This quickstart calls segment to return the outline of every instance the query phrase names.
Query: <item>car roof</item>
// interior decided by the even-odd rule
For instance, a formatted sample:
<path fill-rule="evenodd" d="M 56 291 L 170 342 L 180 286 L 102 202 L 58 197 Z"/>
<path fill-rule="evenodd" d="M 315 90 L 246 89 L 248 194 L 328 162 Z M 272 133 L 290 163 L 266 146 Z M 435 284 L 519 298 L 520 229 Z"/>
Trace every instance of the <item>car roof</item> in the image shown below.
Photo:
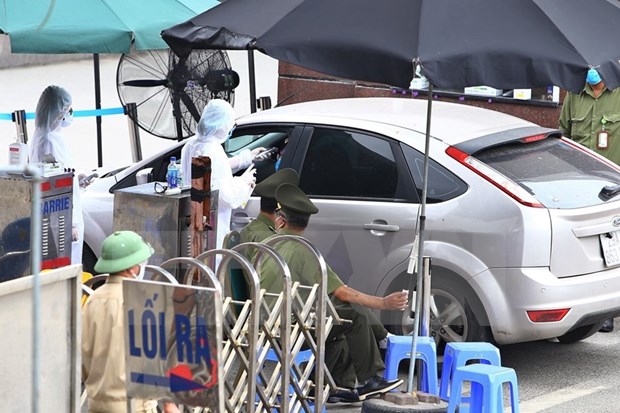
<path fill-rule="evenodd" d="M 426 99 L 388 98 L 376 98 L 348 98 L 313 101 L 283 106 L 247 115 L 238 120 L 238 124 L 282 122 L 308 123 L 346 125 L 357 122 L 394 125 L 425 134 L 428 103 Z M 463 104 L 433 101 L 431 123 L 431 136 L 452 145 L 482 136 L 512 129 L 534 126 L 535 124 L 516 117 L 495 111 Z"/>

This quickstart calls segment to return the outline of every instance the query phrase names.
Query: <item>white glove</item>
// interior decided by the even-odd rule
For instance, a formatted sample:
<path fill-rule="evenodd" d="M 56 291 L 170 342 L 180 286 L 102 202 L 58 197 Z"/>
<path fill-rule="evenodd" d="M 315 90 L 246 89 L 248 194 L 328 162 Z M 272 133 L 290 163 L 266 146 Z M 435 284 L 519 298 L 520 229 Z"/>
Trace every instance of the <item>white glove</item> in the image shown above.
<path fill-rule="evenodd" d="M 267 156 L 262 154 L 266 151 L 266 148 L 262 147 L 258 147 L 260 148 L 256 148 L 251 151 L 252 159 L 255 160 L 263 160 L 267 158 Z"/>
<path fill-rule="evenodd" d="M 254 188 L 256 181 L 256 177 L 255 175 L 256 171 L 253 164 L 251 164 L 241 176 L 240 178 L 252 189 Z"/>

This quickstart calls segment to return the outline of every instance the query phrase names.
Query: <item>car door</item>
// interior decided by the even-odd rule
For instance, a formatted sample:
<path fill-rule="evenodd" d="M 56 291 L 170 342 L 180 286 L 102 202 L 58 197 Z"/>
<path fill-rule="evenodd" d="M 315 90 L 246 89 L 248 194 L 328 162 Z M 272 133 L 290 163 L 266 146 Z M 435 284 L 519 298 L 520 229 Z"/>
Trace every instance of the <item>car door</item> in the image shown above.
<path fill-rule="evenodd" d="M 319 209 L 318 214 L 312 216 L 306 235 L 320 250 L 329 264 L 346 284 L 370 294 L 384 294 L 378 289 L 381 281 L 389 271 L 408 257 L 413 239 L 419 200 L 400 147 L 394 140 L 364 131 L 331 127 L 306 127 L 297 146 L 292 166 L 300 171 L 300 187 L 309 196 Z"/>

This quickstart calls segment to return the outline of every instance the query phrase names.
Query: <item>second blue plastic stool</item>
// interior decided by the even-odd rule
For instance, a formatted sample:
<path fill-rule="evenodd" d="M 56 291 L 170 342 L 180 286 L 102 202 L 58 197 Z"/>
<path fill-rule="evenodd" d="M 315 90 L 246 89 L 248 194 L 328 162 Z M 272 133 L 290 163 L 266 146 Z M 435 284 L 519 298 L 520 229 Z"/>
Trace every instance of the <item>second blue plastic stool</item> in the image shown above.
<path fill-rule="evenodd" d="M 469 360 L 480 360 L 481 363 L 499 366 L 501 366 L 501 359 L 499 349 L 490 343 L 484 342 L 451 342 L 446 344 L 441 375 L 439 398 L 447 401 L 450 396 L 449 392 L 452 378 L 457 368 L 466 365 Z"/>
<path fill-rule="evenodd" d="M 438 385 L 437 364 L 436 347 L 434 339 L 430 337 L 421 336 L 416 339 L 416 358 L 424 362 L 420 373 L 421 381 L 420 390 L 431 394 L 438 395 Z M 412 336 L 398 336 L 394 335 L 387 338 L 387 343 L 385 361 L 386 369 L 384 373 L 384 379 L 389 380 L 396 379 L 398 374 L 398 367 L 400 362 L 405 359 L 410 359 L 411 355 Z"/>
<path fill-rule="evenodd" d="M 448 413 L 465 410 L 461 404 L 463 400 L 462 395 L 462 388 L 463 382 L 467 381 L 471 382 L 471 398 L 468 398 L 469 410 L 470 413 L 500 413 L 504 412 L 503 398 L 503 383 L 510 383 L 511 403 L 512 413 L 519 413 L 518 394 L 518 389 L 516 373 L 512 368 L 477 363 L 464 366 L 458 367 L 452 378 L 452 385 L 448 408 Z"/>

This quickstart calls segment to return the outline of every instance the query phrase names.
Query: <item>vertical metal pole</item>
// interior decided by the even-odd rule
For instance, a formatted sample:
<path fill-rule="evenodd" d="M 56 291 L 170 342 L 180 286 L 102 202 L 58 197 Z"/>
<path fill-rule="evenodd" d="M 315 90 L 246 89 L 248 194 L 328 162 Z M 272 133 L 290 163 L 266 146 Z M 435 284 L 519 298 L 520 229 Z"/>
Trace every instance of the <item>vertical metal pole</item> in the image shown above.
<path fill-rule="evenodd" d="M 27 165 L 25 169 L 25 173 L 33 178 L 32 208 L 30 233 L 31 241 L 31 269 L 33 276 L 33 331 L 32 379 L 32 413 L 39 413 L 39 383 L 40 361 L 40 279 L 39 280 L 41 265 L 41 176 L 39 170 L 33 166 Z"/>
<path fill-rule="evenodd" d="M 425 256 L 423 259 L 423 293 L 421 321 L 420 326 L 420 335 L 428 337 L 430 333 L 430 307 L 431 285 L 431 277 L 430 273 L 431 265 L 431 257 Z"/>
<path fill-rule="evenodd" d="M 255 71 L 254 50 L 248 50 L 248 61 L 249 85 L 250 103 L 250 107 L 251 113 L 255 113 L 257 111 L 256 98 L 256 88 Z"/>
<path fill-rule="evenodd" d="M 12 117 L 16 125 L 17 140 L 18 142 L 27 144 L 28 139 L 28 135 L 26 121 L 26 114 L 25 110 L 18 110 L 13 112 Z"/>
<path fill-rule="evenodd" d="M 419 228 L 418 237 L 418 258 L 416 292 L 423 292 L 423 255 L 424 239 L 426 202 L 428 185 L 428 171 L 431 121 L 432 111 L 433 89 L 433 85 L 429 84 L 428 90 L 425 147 L 425 152 L 423 170 L 423 190 L 421 203 Z M 416 309 L 414 317 L 414 325 L 412 335 L 411 357 L 407 385 L 407 392 L 412 392 L 413 388 L 413 381 L 415 366 L 415 357 L 417 350 L 417 340 L 421 314 L 423 294 L 418 293 L 416 296 Z"/>
<path fill-rule="evenodd" d="M 137 107 L 135 103 L 131 102 L 126 104 L 125 109 L 128 121 L 129 135 L 130 145 L 132 156 L 132 162 L 138 162 L 142 160 L 142 154 L 140 138 L 139 129 L 137 122 Z"/>
<path fill-rule="evenodd" d="M 101 109 L 101 94 L 100 73 L 100 69 L 99 54 L 95 53 L 93 56 L 94 71 L 95 91 L 95 107 L 97 110 Z M 97 138 L 98 163 L 98 167 L 103 167 L 102 148 L 102 121 L 101 116 L 96 116 Z"/>

